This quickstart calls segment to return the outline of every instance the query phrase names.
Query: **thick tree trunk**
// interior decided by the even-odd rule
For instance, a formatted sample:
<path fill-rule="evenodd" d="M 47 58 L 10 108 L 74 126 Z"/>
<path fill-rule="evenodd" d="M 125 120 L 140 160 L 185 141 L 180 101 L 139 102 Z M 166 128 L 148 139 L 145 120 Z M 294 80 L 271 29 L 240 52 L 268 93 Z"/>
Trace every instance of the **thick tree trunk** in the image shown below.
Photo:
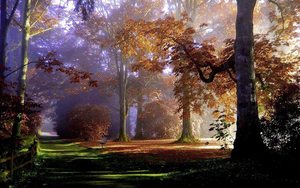
<path fill-rule="evenodd" d="M 238 12 L 236 22 L 236 32 L 235 55 L 237 82 L 237 130 L 236 139 L 234 143 L 234 148 L 231 154 L 232 158 L 239 158 L 258 157 L 265 148 L 262 141 L 260 134 L 258 111 L 255 84 L 255 75 L 253 55 L 254 46 L 253 31 L 253 13 L 256 2 L 256 0 L 237 0 Z"/>
<path fill-rule="evenodd" d="M 27 72 L 28 54 L 28 43 L 30 36 L 30 22 L 29 24 L 30 18 L 30 12 L 31 0 L 25 0 L 24 2 L 23 15 L 22 42 L 21 57 L 21 62 L 20 66 L 22 67 L 23 66 L 19 75 L 18 81 L 20 85 L 17 95 L 20 97 L 20 101 L 21 105 L 24 105 L 25 99 L 25 98 L 26 76 Z M 12 130 L 12 137 L 17 136 L 19 136 L 21 132 L 21 127 L 22 123 L 23 113 L 20 113 L 16 116 Z"/>
<path fill-rule="evenodd" d="M 191 103 L 190 98 L 190 86 L 186 85 L 184 89 L 183 90 L 183 102 L 182 100 L 183 108 L 183 125 L 182 132 L 181 136 L 177 142 L 194 143 L 196 140 L 193 134 L 191 118 L 191 111 L 190 107 Z M 189 73 L 183 73 L 183 77 L 182 78 L 184 82 L 185 82 L 190 75 Z"/>
<path fill-rule="evenodd" d="M 118 64 L 118 60 L 116 60 L 119 67 L 118 75 L 119 93 L 120 112 L 120 127 L 118 140 L 117 138 L 116 141 L 128 141 L 131 139 L 127 137 L 126 132 L 126 122 L 128 109 L 127 104 L 126 98 L 127 90 L 126 92 L 127 80 L 127 62 L 123 62 L 127 60 L 124 60 L 122 57 L 120 63 L 121 64 Z"/>
<path fill-rule="evenodd" d="M 190 113 L 190 105 L 186 105 L 183 109 L 183 127 L 181 136 L 177 142 L 180 142 L 191 143 L 195 142 L 195 138 L 193 134 L 191 119 Z"/>

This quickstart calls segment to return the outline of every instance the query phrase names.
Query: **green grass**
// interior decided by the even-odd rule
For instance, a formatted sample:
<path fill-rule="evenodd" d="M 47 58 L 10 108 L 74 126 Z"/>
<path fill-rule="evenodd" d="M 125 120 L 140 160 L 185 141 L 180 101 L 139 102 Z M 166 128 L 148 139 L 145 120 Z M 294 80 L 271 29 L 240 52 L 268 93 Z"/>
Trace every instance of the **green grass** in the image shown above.
<path fill-rule="evenodd" d="M 21 187 L 51 187 L 60 188 L 81 186 L 85 188 L 94 187 L 156 187 L 170 187 L 174 185 L 184 187 L 263 187 L 281 186 L 290 187 L 299 187 L 300 175 L 297 164 L 290 161 L 271 160 L 259 161 L 250 160 L 234 161 L 227 159 L 194 160 L 186 163 L 180 163 L 176 164 L 163 161 L 149 162 L 144 158 L 127 158 L 116 154 L 110 153 L 105 154 L 100 150 L 87 149 L 70 142 L 63 142 L 59 140 L 45 140 L 41 142 L 41 151 L 36 162 L 36 172 L 23 181 Z"/>

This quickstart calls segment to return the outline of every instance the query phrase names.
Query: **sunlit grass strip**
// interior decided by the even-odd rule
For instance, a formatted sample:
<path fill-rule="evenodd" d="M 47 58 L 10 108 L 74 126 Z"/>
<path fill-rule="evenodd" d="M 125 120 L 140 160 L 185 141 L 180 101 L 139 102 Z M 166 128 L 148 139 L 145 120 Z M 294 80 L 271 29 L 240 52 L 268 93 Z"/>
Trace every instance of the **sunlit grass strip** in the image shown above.
<path fill-rule="evenodd" d="M 130 180 L 134 180 L 132 178 L 137 178 L 137 179 L 145 177 L 145 178 L 149 178 L 166 177 L 170 174 L 168 173 L 150 174 L 119 174 L 121 173 L 115 174 L 81 174 L 75 175 L 77 174 L 70 173 L 69 176 L 67 174 L 61 175 L 60 174 L 62 173 L 56 173 L 58 174 L 53 174 L 53 176 L 49 176 L 48 178 L 53 179 L 67 179 L 72 177 L 72 178 L 75 182 L 77 178 L 78 181 L 81 178 L 88 178 L 107 179 L 124 179 L 131 178 Z"/>

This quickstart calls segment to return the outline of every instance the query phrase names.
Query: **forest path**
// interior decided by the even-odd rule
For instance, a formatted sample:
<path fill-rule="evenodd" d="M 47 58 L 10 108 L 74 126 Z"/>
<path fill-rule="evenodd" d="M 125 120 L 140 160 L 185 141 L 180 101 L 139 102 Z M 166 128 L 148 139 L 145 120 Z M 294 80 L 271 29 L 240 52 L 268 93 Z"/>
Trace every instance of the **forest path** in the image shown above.
<path fill-rule="evenodd" d="M 167 177 L 168 173 L 152 173 L 148 170 L 144 169 L 133 169 L 128 166 L 128 170 L 124 169 L 124 164 L 120 164 L 120 168 L 118 168 L 120 162 L 122 163 L 126 163 L 126 161 L 122 161 L 122 158 L 117 157 L 107 154 L 103 154 L 101 150 L 96 150 L 80 147 L 72 142 L 67 142 L 57 138 L 57 137 L 42 136 L 40 139 L 41 153 L 45 162 L 44 166 L 44 170 L 46 170 L 45 182 L 42 187 L 53 187 L 58 188 L 73 187 L 82 187 L 86 188 L 91 187 L 124 187 L 128 188 L 133 187 L 148 187 L 146 185 L 154 180 L 158 180 L 163 176 Z M 161 185 L 162 187 L 166 185 Z"/>

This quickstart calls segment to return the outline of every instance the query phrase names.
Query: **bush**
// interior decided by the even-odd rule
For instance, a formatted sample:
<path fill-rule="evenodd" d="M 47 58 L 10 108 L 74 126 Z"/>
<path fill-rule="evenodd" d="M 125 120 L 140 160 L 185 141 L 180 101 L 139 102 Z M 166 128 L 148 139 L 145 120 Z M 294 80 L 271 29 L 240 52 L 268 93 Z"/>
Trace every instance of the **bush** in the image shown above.
<path fill-rule="evenodd" d="M 108 132 L 108 129 L 111 124 L 111 120 L 109 112 L 109 109 L 105 106 L 99 106 L 95 105 L 85 104 L 86 105 L 76 107 L 71 110 L 67 115 L 66 121 L 67 125 L 67 135 L 73 138 L 78 138 L 88 140 L 94 140 L 101 139 L 104 134 L 105 136 Z"/>
<path fill-rule="evenodd" d="M 261 120 L 262 130 L 262 135 L 267 146 L 281 155 L 285 156 L 296 157 L 300 157 L 300 95 L 299 86 L 292 84 L 273 98 L 275 99 L 269 103 L 273 110 L 273 113 L 269 120 L 262 118 Z"/>
<path fill-rule="evenodd" d="M 22 126 L 22 133 L 25 133 L 27 135 L 36 135 L 41 128 L 42 126 L 42 117 L 40 113 L 41 112 L 35 112 L 37 113 L 24 114 L 24 118 L 23 116 L 24 122 Z"/>
<path fill-rule="evenodd" d="M 145 105 L 145 107 L 144 111 L 141 116 L 141 121 L 143 129 L 143 136 L 146 138 L 157 138 L 155 139 L 161 138 L 165 139 L 172 138 L 176 138 L 179 134 L 182 128 L 182 124 L 180 123 L 180 119 L 179 115 L 174 114 L 175 109 L 169 109 L 170 105 L 160 100 L 158 101 L 151 102 Z"/>

